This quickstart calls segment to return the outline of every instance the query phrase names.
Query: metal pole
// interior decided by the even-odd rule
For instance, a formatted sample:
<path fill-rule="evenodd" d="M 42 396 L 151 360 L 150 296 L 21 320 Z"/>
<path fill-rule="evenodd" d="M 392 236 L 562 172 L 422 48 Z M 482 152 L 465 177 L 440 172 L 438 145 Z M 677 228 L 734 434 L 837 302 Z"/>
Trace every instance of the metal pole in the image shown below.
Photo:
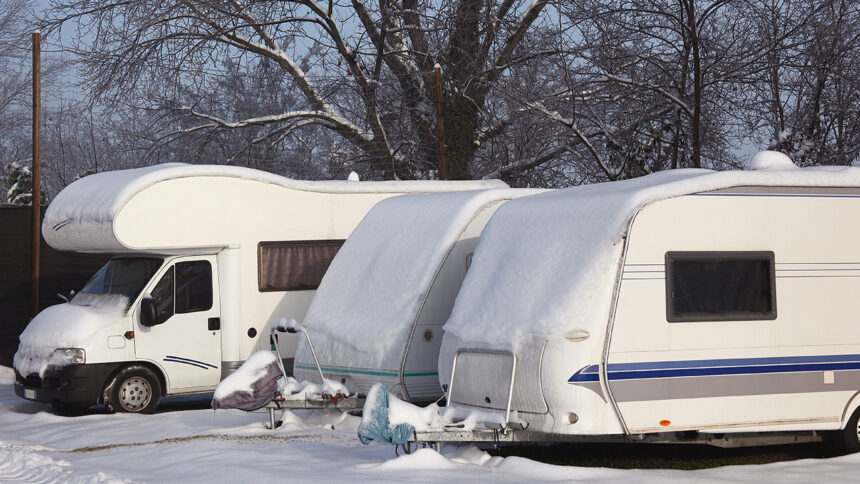
<path fill-rule="evenodd" d="M 31 286 L 31 317 L 35 317 L 39 310 L 39 277 L 40 269 L 39 265 L 40 255 L 40 169 L 40 106 L 41 102 L 40 73 L 40 30 L 32 33 L 33 55 L 33 122 L 32 126 L 33 148 L 31 209 L 32 215 L 31 265 L 32 269 Z"/>
<path fill-rule="evenodd" d="M 439 156 L 440 178 L 442 180 L 447 180 L 445 160 L 444 134 L 443 123 L 442 100 L 441 71 L 441 66 L 437 63 L 434 67 L 435 72 L 436 90 L 437 116 L 437 131 L 439 147 L 438 150 Z"/>

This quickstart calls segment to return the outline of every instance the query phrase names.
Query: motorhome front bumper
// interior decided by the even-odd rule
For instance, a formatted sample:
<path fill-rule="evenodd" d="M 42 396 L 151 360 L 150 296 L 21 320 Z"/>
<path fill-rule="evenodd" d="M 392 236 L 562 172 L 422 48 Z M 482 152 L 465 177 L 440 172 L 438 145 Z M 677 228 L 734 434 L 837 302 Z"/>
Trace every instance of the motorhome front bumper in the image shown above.
<path fill-rule="evenodd" d="M 106 379 L 121 363 L 104 363 L 102 364 L 87 364 L 71 365 L 46 371 L 43 377 L 33 374 L 23 377 L 16 372 L 16 380 L 14 384 L 14 391 L 19 397 L 33 401 L 71 406 L 87 406 L 99 404 Z"/>

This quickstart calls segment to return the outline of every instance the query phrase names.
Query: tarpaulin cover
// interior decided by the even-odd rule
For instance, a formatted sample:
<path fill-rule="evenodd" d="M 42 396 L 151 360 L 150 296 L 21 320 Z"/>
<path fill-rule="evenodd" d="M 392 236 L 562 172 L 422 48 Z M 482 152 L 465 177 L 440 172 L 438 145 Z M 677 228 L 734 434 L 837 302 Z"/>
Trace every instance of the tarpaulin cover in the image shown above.
<path fill-rule="evenodd" d="M 366 445 L 375 440 L 387 442 L 397 445 L 406 444 L 414 433 L 414 426 L 404 423 L 393 426 L 389 424 L 389 390 L 386 385 L 377 383 L 373 385 L 368 393 L 364 407 L 362 419 L 358 429 L 358 436 L 361 442 Z"/>
<path fill-rule="evenodd" d="M 265 366 L 265 371 L 257 373 L 258 377 L 249 383 L 250 391 L 246 388 L 240 388 L 222 395 L 217 390 L 211 404 L 213 409 L 237 409 L 251 411 L 262 408 L 273 400 L 278 389 L 278 379 L 283 375 L 275 359 Z"/>

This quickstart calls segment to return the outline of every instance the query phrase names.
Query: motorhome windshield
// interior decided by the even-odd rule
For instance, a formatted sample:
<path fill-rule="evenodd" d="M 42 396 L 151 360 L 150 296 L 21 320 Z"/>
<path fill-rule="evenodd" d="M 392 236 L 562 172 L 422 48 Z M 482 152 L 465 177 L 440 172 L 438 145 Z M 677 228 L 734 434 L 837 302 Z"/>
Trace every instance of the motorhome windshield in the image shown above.
<path fill-rule="evenodd" d="M 164 261 L 159 258 L 134 258 L 122 257 L 112 259 L 101 268 L 89 281 L 80 292 L 87 294 L 112 295 L 121 295 L 127 297 L 129 302 L 134 301 L 145 285 L 156 272 Z"/>

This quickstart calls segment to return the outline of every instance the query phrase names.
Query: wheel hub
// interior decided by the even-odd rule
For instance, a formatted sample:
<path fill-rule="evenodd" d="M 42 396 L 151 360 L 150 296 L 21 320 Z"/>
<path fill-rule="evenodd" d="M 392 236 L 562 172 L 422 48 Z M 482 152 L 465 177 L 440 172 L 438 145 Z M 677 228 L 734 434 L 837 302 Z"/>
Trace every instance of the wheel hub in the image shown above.
<path fill-rule="evenodd" d="M 128 412 L 138 412 L 147 406 L 151 399 L 152 395 L 152 389 L 150 385 L 144 378 L 138 377 L 133 377 L 124 381 L 121 385 L 119 393 L 119 404 Z"/>

